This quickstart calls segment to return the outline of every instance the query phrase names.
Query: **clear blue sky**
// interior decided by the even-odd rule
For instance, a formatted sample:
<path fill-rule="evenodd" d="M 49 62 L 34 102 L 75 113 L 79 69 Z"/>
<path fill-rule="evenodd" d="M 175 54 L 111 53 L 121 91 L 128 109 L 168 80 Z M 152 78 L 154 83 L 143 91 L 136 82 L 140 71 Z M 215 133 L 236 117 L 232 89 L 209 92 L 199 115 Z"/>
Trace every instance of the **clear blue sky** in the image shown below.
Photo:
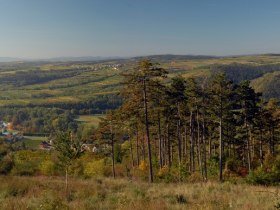
<path fill-rule="evenodd" d="M 267 53 L 280 53 L 280 0 L 274 0 L 0 0 L 0 57 L 42 58 L 64 56 L 129 56 L 155 54 L 197 54 L 220 55 Z"/>

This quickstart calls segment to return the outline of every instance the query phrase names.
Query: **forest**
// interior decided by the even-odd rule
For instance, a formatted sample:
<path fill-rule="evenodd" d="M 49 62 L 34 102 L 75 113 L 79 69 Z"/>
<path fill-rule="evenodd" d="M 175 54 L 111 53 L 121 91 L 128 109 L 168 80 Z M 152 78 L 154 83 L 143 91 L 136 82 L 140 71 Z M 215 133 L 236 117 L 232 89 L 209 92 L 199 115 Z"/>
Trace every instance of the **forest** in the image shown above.
<path fill-rule="evenodd" d="M 233 64 L 226 66 L 218 66 L 203 77 L 186 77 L 182 74 L 173 72 L 165 68 L 166 64 L 160 64 L 145 58 L 121 73 L 121 87 L 117 95 L 101 95 L 94 99 L 83 102 L 34 105 L 3 106 L 0 112 L 1 120 L 11 122 L 14 130 L 20 131 L 27 135 L 48 136 L 48 141 L 52 143 L 50 151 L 27 147 L 23 144 L 12 144 L 1 138 L 0 143 L 0 173 L 6 177 L 21 177 L 23 183 L 32 182 L 31 188 L 21 184 L 14 186 L 14 192 L 4 191 L 9 196 L 22 196 L 24 205 L 30 206 L 27 192 L 33 190 L 37 183 L 41 182 L 39 177 L 46 177 L 50 186 L 56 182 L 65 187 L 61 189 L 57 195 L 60 200 L 53 197 L 48 201 L 40 197 L 42 205 L 51 205 L 50 209 L 57 205 L 62 209 L 76 209 L 75 205 L 85 205 L 83 209 L 90 209 L 79 193 L 89 193 L 81 186 L 85 184 L 96 188 L 95 179 L 101 185 L 109 185 L 106 192 L 97 189 L 96 199 L 100 209 L 110 193 L 118 197 L 113 189 L 123 183 L 120 189 L 129 195 L 131 189 L 135 188 L 137 196 L 141 196 L 139 203 L 146 202 L 149 208 L 156 209 L 162 206 L 181 209 L 183 205 L 194 205 L 199 197 L 189 198 L 194 190 L 194 184 L 200 184 L 200 194 L 207 194 L 206 190 L 214 189 L 219 193 L 228 188 L 230 193 L 224 198 L 226 202 L 219 204 L 223 208 L 229 208 L 228 200 L 232 195 L 232 191 L 237 191 L 244 187 L 253 191 L 248 191 L 250 205 L 257 208 L 261 204 L 253 199 L 255 186 L 269 186 L 273 193 L 280 181 L 280 157 L 279 153 L 280 115 L 279 101 L 274 98 L 265 98 L 251 86 L 251 81 L 242 79 L 253 79 L 255 74 L 275 70 L 273 65 L 251 74 L 248 66 Z M 156 183 L 155 187 L 168 183 L 174 186 L 186 186 L 193 191 L 176 191 L 181 193 L 175 195 L 161 194 L 162 204 L 152 204 L 145 194 L 149 188 L 145 183 Z M 104 114 L 98 127 L 81 123 L 76 119 L 82 114 Z M 272 205 L 280 206 L 278 197 L 268 199 L 267 208 Z M 209 197 L 204 205 L 216 207 L 215 197 Z M 231 73 L 237 79 L 231 80 L 228 72 L 233 71 L 236 65 L 238 74 Z M 127 209 L 136 201 L 125 197 Z M 108 200 L 108 208 L 115 208 L 117 204 Z M 10 205 L 15 205 L 16 200 L 12 200 Z M 141 184 L 147 187 L 142 188 L 137 185 Z M 234 203 L 235 209 L 241 208 Z M 134 183 L 129 185 L 126 180 Z M 167 187 L 167 193 L 171 187 Z M 7 189 L 11 188 L 12 182 Z"/>
<path fill-rule="evenodd" d="M 280 115 L 278 103 L 273 98 L 266 102 L 261 98 L 261 94 L 255 92 L 248 81 L 240 81 L 237 85 L 227 79 L 225 73 L 218 73 L 199 83 L 191 78 L 186 80 L 180 76 L 173 77 L 170 84 L 165 82 L 167 71 L 148 60 L 140 62 L 134 71 L 125 74 L 125 83 L 122 92 L 124 101 L 121 107 L 115 111 L 109 112 L 97 131 L 99 138 L 109 141 L 114 154 L 114 145 L 121 144 L 124 139 L 128 139 L 130 146 L 130 160 L 132 166 L 142 166 L 147 165 L 150 183 L 154 181 L 155 175 L 160 174 L 161 179 L 174 179 L 174 181 L 181 181 L 194 174 L 200 174 L 202 181 L 215 174 L 219 180 L 223 181 L 225 177 L 236 176 L 244 177 L 249 174 L 252 182 L 267 184 L 279 182 L 279 157 L 277 157 L 279 133 L 279 123 Z M 268 162 L 273 165 L 273 170 L 267 166 Z"/>

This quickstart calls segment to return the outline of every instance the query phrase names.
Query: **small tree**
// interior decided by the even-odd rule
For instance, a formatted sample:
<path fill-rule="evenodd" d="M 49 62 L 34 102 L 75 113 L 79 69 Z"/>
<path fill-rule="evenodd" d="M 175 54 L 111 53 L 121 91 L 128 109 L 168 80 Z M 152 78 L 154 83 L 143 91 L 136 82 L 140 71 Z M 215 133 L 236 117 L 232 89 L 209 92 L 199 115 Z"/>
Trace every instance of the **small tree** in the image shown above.
<path fill-rule="evenodd" d="M 82 145 L 81 143 L 78 139 L 74 138 L 71 132 L 61 132 L 56 134 L 54 145 L 55 148 L 58 153 L 58 157 L 61 165 L 65 172 L 65 191 L 67 199 L 69 198 L 68 189 L 68 174 L 69 168 L 72 164 L 75 159 L 79 158 L 83 151 L 82 150 Z"/>

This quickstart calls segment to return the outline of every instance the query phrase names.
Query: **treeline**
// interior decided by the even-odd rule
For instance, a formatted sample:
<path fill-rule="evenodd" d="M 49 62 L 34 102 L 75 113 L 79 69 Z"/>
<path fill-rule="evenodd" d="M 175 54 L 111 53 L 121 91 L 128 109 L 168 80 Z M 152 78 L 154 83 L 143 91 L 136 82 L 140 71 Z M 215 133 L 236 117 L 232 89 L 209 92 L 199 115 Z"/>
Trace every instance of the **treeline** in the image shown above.
<path fill-rule="evenodd" d="M 73 112 L 56 108 L 49 108 L 36 107 L 32 108 L 0 108 L 0 119 L 7 122 L 10 122 L 12 127 L 10 129 L 18 130 L 24 133 L 34 133 L 47 134 L 54 133 L 58 131 L 77 130 L 78 125 L 75 119 L 76 115 Z"/>
<path fill-rule="evenodd" d="M 31 104 L 26 106 L 8 106 L 0 108 L 0 120 L 7 122 L 10 122 L 13 127 L 13 129 L 21 131 L 30 135 L 32 134 L 54 134 L 57 130 L 64 131 L 70 130 L 77 131 L 78 125 L 76 119 L 78 115 L 82 115 L 103 114 L 109 110 L 113 110 L 117 108 L 121 105 L 122 101 L 121 97 L 117 95 L 106 95 L 104 96 L 98 96 L 94 99 L 78 103 L 73 103 L 41 104 L 40 106 Z"/>
<path fill-rule="evenodd" d="M 261 96 L 252 89 L 248 81 L 239 81 L 244 77 L 235 76 L 235 82 L 228 80 L 224 73 L 217 73 L 209 79 L 197 81 L 193 79 L 185 79 L 181 76 L 173 77 L 171 83 L 167 83 L 167 71 L 148 60 L 140 61 L 134 70 L 124 75 L 124 86 L 122 91 L 123 103 L 119 109 L 108 113 L 106 119 L 101 123 L 95 137 L 101 144 L 110 145 L 112 161 L 112 173 L 115 174 L 116 150 L 123 142 L 127 142 L 129 146 L 125 154 L 119 153 L 128 158 L 129 162 L 122 163 L 133 168 L 147 168 L 150 183 L 157 177 L 166 178 L 181 181 L 187 177 L 199 174 L 205 181 L 211 176 L 217 176 L 221 181 L 227 176 L 245 176 L 249 174 L 255 179 L 269 179 L 268 182 L 279 182 L 280 172 L 280 162 L 278 154 L 279 134 L 279 122 L 280 110 L 276 100 L 262 101 Z M 245 69 L 239 68 L 236 72 L 241 72 Z M 249 74 L 246 78 L 253 78 Z M 230 71 L 234 72 L 234 66 Z"/>
<path fill-rule="evenodd" d="M 232 63 L 234 64 L 224 65 L 214 65 L 210 68 L 213 73 L 221 73 L 221 72 L 225 73 L 226 77 L 232 81 L 237 84 L 242 81 L 245 80 L 252 80 L 262 76 L 267 73 L 271 72 L 278 71 L 280 70 L 280 64 L 260 65 L 250 65 L 246 64 Z"/>
<path fill-rule="evenodd" d="M 30 108 L 35 108 L 39 107 L 44 108 L 54 108 L 73 111 L 71 112 L 78 114 L 102 114 L 106 112 L 108 110 L 116 109 L 117 108 L 121 105 L 122 101 L 122 97 L 116 94 L 110 94 L 106 95 L 103 95 L 97 96 L 92 99 L 91 99 L 84 101 L 71 103 L 71 102 L 64 103 L 64 102 L 51 103 L 33 104 L 31 103 L 27 105 L 23 105 L 3 106 L 4 109 L 11 109 Z M 45 96 L 46 98 L 50 95 L 46 94 Z M 5 115 L 4 112 L 3 115 Z"/>
<path fill-rule="evenodd" d="M 71 77 L 78 75 L 82 72 L 81 71 L 77 71 L 77 69 L 68 69 L 66 70 L 54 70 L 44 71 L 38 70 L 22 71 L 18 71 L 14 74 L 5 74 L 0 77 L 0 80 L 1 84 L 5 84 L 9 85 L 11 84 L 15 86 L 20 86 L 36 84 L 43 83 L 53 80 Z"/>
<path fill-rule="evenodd" d="M 117 108 L 121 105 L 122 101 L 122 99 L 119 95 L 113 94 L 103 95 L 97 96 L 93 99 L 88 100 L 76 103 L 64 103 L 50 104 L 42 105 L 40 106 L 47 107 L 55 107 L 66 110 L 73 110 L 77 114 L 102 114 L 109 110 L 113 110 Z"/>

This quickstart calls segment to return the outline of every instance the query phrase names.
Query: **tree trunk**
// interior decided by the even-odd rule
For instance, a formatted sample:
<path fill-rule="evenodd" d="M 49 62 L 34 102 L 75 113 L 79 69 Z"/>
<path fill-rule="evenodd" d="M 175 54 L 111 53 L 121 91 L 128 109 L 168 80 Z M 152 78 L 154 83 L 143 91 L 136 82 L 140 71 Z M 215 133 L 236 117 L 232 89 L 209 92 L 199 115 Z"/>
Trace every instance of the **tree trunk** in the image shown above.
<path fill-rule="evenodd" d="M 246 117 L 245 119 L 245 123 L 246 133 L 246 137 L 247 143 L 246 141 L 247 145 L 247 158 L 248 166 L 248 170 L 251 171 L 251 152 L 250 139 L 251 133 L 250 135 L 251 131 L 250 133 L 250 128 L 248 128 L 248 125 Z"/>
<path fill-rule="evenodd" d="M 190 125 L 190 171 L 192 174 L 195 170 L 195 166 L 194 153 L 194 139 L 193 124 L 193 113 L 191 110 L 190 115 L 190 123 L 189 121 Z"/>
<path fill-rule="evenodd" d="M 208 145 L 209 149 L 208 147 L 209 155 L 209 161 L 212 157 L 212 137 L 210 132 L 209 136 L 209 140 Z"/>
<path fill-rule="evenodd" d="M 275 129 L 273 124 L 272 126 L 272 155 L 276 154 L 275 153 Z"/>
<path fill-rule="evenodd" d="M 263 132 L 261 127 L 260 129 L 260 135 L 259 150 L 259 158 L 261 166 L 263 165 Z"/>
<path fill-rule="evenodd" d="M 113 178 L 115 178 L 115 165 L 114 150 L 114 139 L 112 127 L 111 125 L 111 150 L 112 156 L 111 154 L 112 162 L 112 170 Z"/>
<path fill-rule="evenodd" d="M 138 126 L 136 129 L 136 147 L 137 161 L 137 165 L 138 167 L 140 163 L 139 150 L 139 139 L 138 130 Z"/>
<path fill-rule="evenodd" d="M 203 172 L 204 180 L 207 181 L 207 164 L 206 159 L 207 161 L 206 154 L 206 145 L 205 130 L 205 120 L 203 116 L 202 131 L 202 136 L 203 152 Z"/>
<path fill-rule="evenodd" d="M 67 201 L 69 201 L 69 196 L 68 181 L 68 167 L 66 167 L 65 174 L 65 192 Z"/>
<path fill-rule="evenodd" d="M 145 143 L 145 134 L 143 133 L 145 133 L 143 129 L 143 131 L 141 140 L 142 148 L 142 160 L 145 161 L 146 159 Z"/>
<path fill-rule="evenodd" d="M 162 151 L 162 143 L 161 130 L 160 115 L 159 110 L 158 112 L 158 136 L 159 144 L 158 142 L 159 146 L 159 156 L 160 168 L 164 167 L 163 166 Z"/>
<path fill-rule="evenodd" d="M 149 168 L 149 182 L 152 183 L 153 183 L 153 171 L 152 162 L 151 145 L 150 137 L 149 124 L 148 116 L 147 99 L 146 81 L 145 77 L 143 80 L 143 90 L 144 104 L 145 122 L 146 132 L 148 148 L 148 152 Z"/>
<path fill-rule="evenodd" d="M 169 122 L 167 125 L 167 151 L 168 155 L 167 153 L 168 159 L 168 164 L 169 168 L 170 168 L 172 164 L 171 159 L 171 146 L 170 137 Z"/>
<path fill-rule="evenodd" d="M 129 136 L 129 138 L 130 148 L 131 158 L 132 167 L 136 166 L 134 164 L 134 158 L 133 151 L 132 140 Z"/>
<path fill-rule="evenodd" d="M 197 114 L 196 121 L 197 119 L 197 146 L 198 150 L 197 148 L 198 152 L 198 163 L 202 177 L 203 177 L 203 172 L 202 161 L 201 146 L 200 130 L 200 128 L 199 113 L 198 108 L 196 108 Z"/>
<path fill-rule="evenodd" d="M 177 133 L 178 147 L 178 161 L 179 165 L 181 164 L 182 154 L 181 144 L 181 140 L 180 125 L 180 118 L 177 122 Z"/>
<path fill-rule="evenodd" d="M 187 125 L 185 125 L 184 128 L 184 153 L 183 151 L 184 155 L 184 158 L 187 159 L 187 151 L 188 143 L 187 145 L 188 140 L 187 135 L 188 137 L 187 129 Z"/>
<path fill-rule="evenodd" d="M 220 107 L 220 111 L 219 128 L 219 179 L 222 183 L 223 179 L 223 106 L 221 101 Z"/>

